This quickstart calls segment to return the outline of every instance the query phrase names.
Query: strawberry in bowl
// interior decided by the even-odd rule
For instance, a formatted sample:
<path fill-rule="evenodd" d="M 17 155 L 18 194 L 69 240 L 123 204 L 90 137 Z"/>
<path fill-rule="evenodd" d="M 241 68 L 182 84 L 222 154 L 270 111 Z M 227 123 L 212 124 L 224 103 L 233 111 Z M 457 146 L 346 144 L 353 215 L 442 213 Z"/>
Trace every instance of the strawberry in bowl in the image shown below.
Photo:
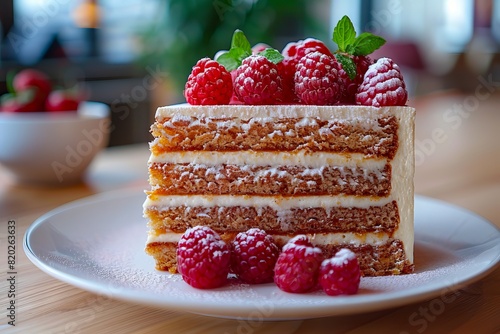
<path fill-rule="evenodd" d="M 54 90 L 49 94 L 45 103 L 45 110 L 51 112 L 59 112 L 72 111 L 77 110 L 81 100 L 80 95 L 70 90 Z"/>
<path fill-rule="evenodd" d="M 2 96 L 0 102 L 0 111 L 21 112 L 34 112 L 43 110 L 45 102 L 52 88 L 51 83 L 46 75 L 39 71 L 32 69 L 25 69 L 14 75 L 10 74 L 7 80 L 7 84 L 9 91 L 9 93 Z"/>
<path fill-rule="evenodd" d="M 9 112 L 47 112 L 76 111 L 80 103 L 83 99 L 83 95 L 78 88 L 68 89 L 53 89 L 52 83 L 44 73 L 34 69 L 25 69 L 15 74 L 9 74 L 7 81 L 7 87 L 9 92 L 0 97 L 0 111 Z"/>
<path fill-rule="evenodd" d="M 10 76 L 7 81 L 9 92 L 0 98 L 0 165 L 10 173 L 17 182 L 32 185 L 56 186 L 73 184 L 82 181 L 85 172 L 97 153 L 107 145 L 111 129 L 109 107 L 103 103 L 84 101 L 79 90 L 53 90 L 51 83 L 46 75 L 36 70 L 27 69 Z"/>

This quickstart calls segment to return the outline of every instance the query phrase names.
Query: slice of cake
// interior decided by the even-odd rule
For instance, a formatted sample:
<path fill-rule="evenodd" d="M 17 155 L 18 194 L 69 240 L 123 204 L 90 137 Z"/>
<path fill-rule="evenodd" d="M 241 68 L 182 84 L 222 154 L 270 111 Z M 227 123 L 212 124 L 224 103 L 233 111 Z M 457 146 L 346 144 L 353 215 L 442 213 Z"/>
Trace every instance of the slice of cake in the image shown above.
<path fill-rule="evenodd" d="M 290 43 L 280 52 L 271 48 L 251 47 L 243 32 L 235 30 L 229 51 L 220 53 L 216 59 L 203 58 L 197 62 L 187 80 L 184 95 L 188 104 L 158 108 L 152 130 L 154 139 L 150 145 L 149 171 L 151 188 L 144 203 L 144 213 L 150 228 L 145 251 L 154 257 L 157 269 L 177 272 L 176 245 L 189 227 L 207 226 L 229 243 L 238 233 L 254 228 L 263 229 L 281 247 L 296 235 L 306 235 L 313 244 L 321 249 L 325 258 L 332 258 L 340 249 L 347 248 L 355 252 L 363 276 L 373 276 L 411 273 L 413 269 L 413 239 L 414 109 L 406 106 L 408 95 L 400 69 L 391 59 L 383 58 L 373 61 L 368 55 L 385 43 L 383 38 L 367 33 L 357 36 L 350 18 L 344 16 L 334 30 L 333 40 L 339 47 L 333 54 L 323 42 L 312 38 Z"/>
<path fill-rule="evenodd" d="M 409 107 L 331 106 L 284 105 L 264 106 L 233 105 L 198 106 L 183 104 L 158 108 L 152 130 L 154 138 L 150 145 L 149 171 L 151 188 L 144 204 L 144 213 L 150 228 L 145 251 L 155 258 L 157 269 L 176 273 L 176 244 L 187 228 L 202 225 L 209 226 L 228 242 L 239 232 L 257 226 L 272 235 L 280 246 L 296 234 L 306 234 L 315 245 L 323 249 L 325 257 L 331 257 L 341 248 L 350 248 L 357 256 L 364 276 L 373 276 L 409 273 L 413 271 L 413 224 L 414 124 L 415 110 Z"/>

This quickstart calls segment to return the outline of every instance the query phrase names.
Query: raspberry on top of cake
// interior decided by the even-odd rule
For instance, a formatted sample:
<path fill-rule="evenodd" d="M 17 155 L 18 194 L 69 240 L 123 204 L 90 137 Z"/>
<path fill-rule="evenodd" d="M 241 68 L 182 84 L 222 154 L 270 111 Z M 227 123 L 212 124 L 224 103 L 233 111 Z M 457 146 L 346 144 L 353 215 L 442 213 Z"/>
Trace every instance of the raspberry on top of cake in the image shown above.
<path fill-rule="evenodd" d="M 387 57 L 373 61 L 368 55 L 385 43 L 382 38 L 366 33 L 356 36 L 349 19 L 344 17 L 334 30 L 334 40 L 340 48 L 332 53 L 323 42 L 310 38 L 288 44 L 282 52 L 260 45 L 253 48 L 240 30 L 234 33 L 230 51 L 220 53 L 215 60 L 203 58 L 194 67 L 186 83 L 185 96 L 188 103 L 158 108 L 152 130 L 154 138 L 150 145 L 149 178 L 151 188 L 144 203 L 144 213 L 150 228 L 145 251 L 155 258 L 157 269 L 177 272 L 177 245 L 186 231 L 197 226 L 205 226 L 216 232 L 224 242 L 231 243 L 239 233 L 256 227 L 268 233 L 280 248 L 297 235 L 306 235 L 328 260 L 341 249 L 348 249 L 355 255 L 362 275 L 372 276 L 413 273 L 413 239 L 414 109 L 406 105 L 408 96 L 400 67 Z M 336 281 L 330 277 L 325 277 L 325 282 Z"/>

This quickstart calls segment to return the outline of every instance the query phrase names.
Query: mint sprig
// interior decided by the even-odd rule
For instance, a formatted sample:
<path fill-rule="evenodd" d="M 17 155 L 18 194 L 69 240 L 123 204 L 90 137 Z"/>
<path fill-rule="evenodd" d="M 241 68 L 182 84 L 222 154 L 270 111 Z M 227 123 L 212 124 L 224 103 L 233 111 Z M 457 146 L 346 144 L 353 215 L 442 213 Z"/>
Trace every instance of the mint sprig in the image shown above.
<path fill-rule="evenodd" d="M 267 48 L 257 54 L 263 56 L 273 63 L 276 64 L 280 63 L 284 58 L 284 57 L 278 50 L 271 48 Z"/>
<path fill-rule="evenodd" d="M 350 45 L 353 44 L 356 38 L 356 32 L 351 20 L 350 20 L 348 16 L 343 16 L 341 20 L 339 21 L 334 29 L 333 36 L 333 41 L 338 45 L 340 52 L 346 52 L 346 48 Z"/>
<path fill-rule="evenodd" d="M 356 76 L 357 71 L 357 67 L 353 59 L 346 55 L 341 53 L 336 53 L 335 56 L 337 60 L 340 64 L 351 80 L 353 80 Z"/>
<path fill-rule="evenodd" d="M 7 72 L 6 77 L 6 86 L 8 93 L 15 95 L 16 95 L 16 91 L 13 84 L 14 79 L 17 73 L 16 71 L 12 70 L 11 70 Z"/>
<path fill-rule="evenodd" d="M 384 45 L 386 41 L 382 37 L 374 35 L 368 32 L 364 32 L 356 38 L 353 44 L 352 43 L 353 52 L 352 54 L 356 56 L 366 56 L 370 54 Z"/>
<path fill-rule="evenodd" d="M 242 60 L 251 55 L 252 53 L 251 46 L 248 40 L 244 34 L 241 30 L 238 29 L 233 33 L 230 50 L 221 54 L 216 60 L 218 62 L 226 68 L 229 72 L 237 68 L 241 64 Z"/>
<path fill-rule="evenodd" d="M 237 29 L 234 33 L 232 38 L 231 45 L 229 51 L 223 53 L 215 60 L 225 67 L 227 71 L 231 72 L 239 67 L 244 59 L 252 55 L 252 49 L 250 44 L 248 40 L 242 31 Z M 263 51 L 259 52 L 258 54 L 265 57 L 270 61 L 277 64 L 283 60 L 284 58 L 279 51 L 271 48 L 268 48 Z"/>
<path fill-rule="evenodd" d="M 356 65 L 351 56 L 368 56 L 387 42 L 381 37 L 368 32 L 365 32 L 357 36 L 354 26 L 348 16 L 343 16 L 334 29 L 333 36 L 333 40 L 337 45 L 339 49 L 335 52 L 335 56 L 342 66 L 351 80 L 353 80 L 356 76 Z"/>
<path fill-rule="evenodd" d="M 231 49 L 231 50 L 220 55 L 216 60 L 218 62 L 225 67 L 227 71 L 231 72 L 237 68 L 241 65 L 242 60 L 249 56 L 247 53 L 241 50 L 235 49 Z"/>

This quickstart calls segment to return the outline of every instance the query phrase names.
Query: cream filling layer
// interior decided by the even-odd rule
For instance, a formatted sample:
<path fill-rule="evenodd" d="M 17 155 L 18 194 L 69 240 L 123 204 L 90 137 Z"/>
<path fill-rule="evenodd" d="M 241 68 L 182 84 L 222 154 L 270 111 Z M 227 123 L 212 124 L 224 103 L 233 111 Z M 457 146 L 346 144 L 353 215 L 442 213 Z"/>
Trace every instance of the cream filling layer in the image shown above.
<path fill-rule="evenodd" d="M 153 208 L 179 207 L 179 206 L 196 207 L 236 207 L 240 206 L 245 207 L 270 207 L 278 211 L 289 210 L 293 208 L 304 208 L 319 207 L 327 209 L 333 207 L 344 207 L 367 208 L 371 206 L 382 206 L 393 200 L 391 197 L 366 197 L 339 195 L 340 196 L 295 196 L 291 197 L 277 196 L 260 196 L 238 195 L 149 195 L 143 205 L 145 210 Z"/>
<path fill-rule="evenodd" d="M 298 151 L 294 152 L 263 152 L 249 151 L 227 152 L 203 151 L 189 151 L 185 152 L 169 152 L 158 155 L 152 154 L 149 159 L 149 163 L 201 164 L 215 166 L 217 165 L 228 164 L 244 166 L 269 166 L 273 167 L 297 165 L 313 168 L 320 168 L 326 166 L 341 166 L 349 168 L 354 168 L 358 167 L 363 169 L 376 170 L 383 169 L 388 161 L 384 158 L 367 158 L 362 154 L 344 154 L 317 152 Z"/>
<path fill-rule="evenodd" d="M 314 234 L 306 234 L 314 245 L 321 245 L 336 244 L 334 245 L 345 244 L 360 245 L 365 244 L 374 245 L 380 245 L 386 243 L 391 237 L 386 233 L 368 233 L 364 234 L 354 233 L 316 233 Z M 184 233 L 167 232 L 167 233 L 156 235 L 151 233 L 148 235 L 147 244 L 156 243 L 177 243 Z M 291 236 L 283 235 L 272 235 L 275 240 L 285 242 L 289 240 Z"/>

